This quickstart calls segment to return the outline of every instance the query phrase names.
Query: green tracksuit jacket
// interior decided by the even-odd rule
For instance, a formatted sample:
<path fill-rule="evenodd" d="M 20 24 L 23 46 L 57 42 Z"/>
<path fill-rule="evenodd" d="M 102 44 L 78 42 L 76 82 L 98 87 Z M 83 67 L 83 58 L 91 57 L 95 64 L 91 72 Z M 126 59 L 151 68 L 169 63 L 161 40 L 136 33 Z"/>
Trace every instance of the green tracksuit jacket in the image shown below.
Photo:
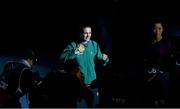
<path fill-rule="evenodd" d="M 88 42 L 88 47 L 86 47 L 84 52 L 82 53 L 84 54 L 75 54 L 75 50 L 77 46 L 78 45 L 74 42 L 71 42 L 64 50 L 60 57 L 60 60 L 63 60 L 65 62 L 70 59 L 74 59 L 78 62 L 81 72 L 82 77 L 84 84 L 91 84 L 93 80 L 97 79 L 96 78 L 95 65 L 95 61 L 96 59 L 101 60 L 102 60 L 102 55 L 99 45 L 94 41 L 90 40 L 89 44 Z M 110 60 L 108 59 L 106 60 L 104 65 L 106 65 L 106 63 Z"/>

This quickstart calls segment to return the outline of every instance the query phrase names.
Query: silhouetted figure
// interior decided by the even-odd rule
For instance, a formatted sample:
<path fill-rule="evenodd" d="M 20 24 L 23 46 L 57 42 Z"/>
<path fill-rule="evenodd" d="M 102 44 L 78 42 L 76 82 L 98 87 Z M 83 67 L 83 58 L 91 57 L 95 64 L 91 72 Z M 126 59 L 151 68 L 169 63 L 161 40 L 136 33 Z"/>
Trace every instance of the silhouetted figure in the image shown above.
<path fill-rule="evenodd" d="M 72 108 L 77 107 L 77 100 L 80 93 L 81 87 L 81 83 L 79 77 L 79 67 L 76 61 L 72 60 L 68 60 L 65 64 L 63 70 L 58 70 L 53 72 L 49 72 L 49 73 L 45 79 L 44 80 L 45 84 L 47 87 L 47 91 L 48 99 L 47 106 L 44 107 L 51 107 Z"/>
<path fill-rule="evenodd" d="M 43 78 L 41 78 L 39 72 L 34 72 L 33 75 L 33 87 L 30 94 L 29 93 L 29 98 L 31 102 L 30 103 L 30 108 L 37 108 L 42 107 L 40 108 L 44 107 L 44 104 L 46 104 L 47 98 L 47 93 L 46 95 L 45 90 L 46 92 L 45 87 L 43 83 Z"/>
<path fill-rule="evenodd" d="M 6 107 L 17 108 L 22 107 L 22 104 L 20 100 L 21 97 L 26 97 L 27 103 L 27 108 L 29 104 L 28 94 L 30 93 L 33 86 L 33 74 L 31 69 L 37 64 L 37 58 L 35 52 L 31 50 L 27 50 L 29 51 L 25 51 L 22 56 L 22 59 L 21 59 L 17 61 L 9 61 L 6 65 L 5 63 L 4 69 L 2 73 L 0 82 L 5 84 L 1 84 L 1 90 L 4 90 L 8 97 L 2 106 L 2 107 Z M 4 87 L 5 86 L 7 87 Z"/>

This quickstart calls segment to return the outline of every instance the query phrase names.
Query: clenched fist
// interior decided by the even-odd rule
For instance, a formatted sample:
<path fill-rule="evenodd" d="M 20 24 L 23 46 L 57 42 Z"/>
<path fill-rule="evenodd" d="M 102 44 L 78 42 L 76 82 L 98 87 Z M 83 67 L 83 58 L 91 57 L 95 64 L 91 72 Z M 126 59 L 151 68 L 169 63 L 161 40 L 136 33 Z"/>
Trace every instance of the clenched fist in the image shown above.
<path fill-rule="evenodd" d="M 108 56 L 106 54 L 102 54 L 102 58 L 104 61 L 108 59 Z"/>
<path fill-rule="evenodd" d="M 78 45 L 75 51 L 76 54 L 80 53 L 80 54 L 84 52 L 85 48 L 83 44 L 78 44 Z"/>

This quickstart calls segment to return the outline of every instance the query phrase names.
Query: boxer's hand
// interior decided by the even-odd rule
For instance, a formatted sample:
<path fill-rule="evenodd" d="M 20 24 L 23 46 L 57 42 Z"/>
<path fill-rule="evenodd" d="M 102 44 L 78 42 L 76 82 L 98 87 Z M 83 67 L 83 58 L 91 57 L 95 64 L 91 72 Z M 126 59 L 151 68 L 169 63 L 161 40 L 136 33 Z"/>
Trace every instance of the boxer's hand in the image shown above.
<path fill-rule="evenodd" d="M 78 45 L 75 51 L 76 55 L 78 53 L 83 53 L 85 49 L 84 45 L 82 44 L 78 44 Z"/>
<path fill-rule="evenodd" d="M 102 58 L 104 61 L 108 59 L 108 56 L 106 54 L 102 54 Z"/>

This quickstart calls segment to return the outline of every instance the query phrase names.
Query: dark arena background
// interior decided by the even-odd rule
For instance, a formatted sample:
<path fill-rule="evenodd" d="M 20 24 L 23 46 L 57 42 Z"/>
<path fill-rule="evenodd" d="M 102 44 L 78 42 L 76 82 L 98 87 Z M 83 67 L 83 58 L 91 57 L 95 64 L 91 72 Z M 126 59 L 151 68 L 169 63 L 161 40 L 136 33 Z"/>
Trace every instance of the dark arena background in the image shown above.
<path fill-rule="evenodd" d="M 83 1 L 79 4 L 74 1 L 69 4 L 67 0 L 65 3 L 36 3 L 32 5 L 26 4 L 12 8 L 9 5 L 2 9 L 1 15 L 0 56 L 0 75 L 6 62 L 10 60 L 18 59 L 21 52 L 30 49 L 36 50 L 40 64 L 34 68 L 33 71 L 39 74 L 42 81 L 51 73 L 55 72 L 59 67 L 58 59 L 64 48 L 72 41 L 78 38 L 80 34 L 79 31 L 81 26 L 87 24 L 92 26 L 92 39 L 96 41 L 100 45 L 101 51 L 105 53 L 109 56 L 110 62 L 107 67 L 102 67 L 97 61 L 96 67 L 98 79 L 100 86 L 99 90 L 100 94 L 99 105 L 101 107 L 153 107 L 151 106 L 147 106 L 143 104 L 143 79 L 144 81 L 142 68 L 143 66 L 143 55 L 144 47 L 151 33 L 151 22 L 155 19 L 161 19 L 166 22 L 166 30 L 168 37 L 172 42 L 176 49 L 180 50 L 180 20 L 179 13 L 171 13 L 177 10 L 175 9 L 168 10 L 162 6 L 160 12 L 156 12 L 156 9 L 146 6 L 148 5 L 141 6 L 137 9 L 135 5 L 131 7 L 128 3 L 126 8 L 122 7 L 124 5 L 118 0 L 105 1 L 99 0 L 101 1 Z M 37 107 L 53 107 L 52 105 L 48 105 L 49 101 L 46 93 L 43 88 L 47 86 L 43 86 L 37 90 L 38 96 L 34 102 Z M 54 93 L 56 92 L 60 93 L 62 86 L 58 86 L 57 82 L 50 92 Z M 176 105 L 170 105 L 165 107 L 178 107 L 179 103 L 173 103 Z M 115 62 L 116 67 L 112 66 Z"/>

